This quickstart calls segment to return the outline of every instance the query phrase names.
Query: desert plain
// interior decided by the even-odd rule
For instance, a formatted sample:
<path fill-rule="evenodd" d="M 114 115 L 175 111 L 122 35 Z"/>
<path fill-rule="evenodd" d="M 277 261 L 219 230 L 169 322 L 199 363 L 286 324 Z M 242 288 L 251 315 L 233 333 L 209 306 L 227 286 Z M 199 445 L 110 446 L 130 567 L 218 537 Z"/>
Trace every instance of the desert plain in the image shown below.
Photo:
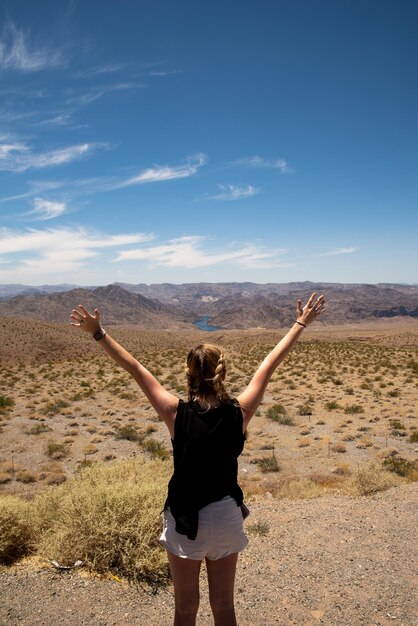
<path fill-rule="evenodd" d="M 417 366 L 418 324 L 414 321 L 392 321 L 335 326 L 318 325 L 309 328 L 286 361 L 275 372 L 258 411 L 250 425 L 245 449 L 240 460 L 240 480 L 246 494 L 270 492 L 274 494 L 292 480 L 307 479 L 322 487 L 336 488 L 358 467 L 371 462 L 400 457 L 412 466 L 416 461 L 418 449 L 417 411 Z M 70 325 L 49 323 L 27 318 L 1 318 L 0 323 L 1 366 L 0 395 L 3 399 L 0 418 L 0 490 L 4 492 L 29 496 L 46 486 L 64 481 L 86 462 L 113 460 L 143 454 L 171 458 L 171 444 L 166 428 L 132 379 L 102 352 L 99 345 Z M 204 341 L 223 345 L 227 360 L 227 387 L 233 397 L 245 387 L 259 363 L 285 332 L 261 330 L 203 332 L 146 330 L 114 326 L 107 330 L 129 350 L 174 394 L 186 399 L 184 365 L 188 349 Z"/>
<path fill-rule="evenodd" d="M 239 480 L 252 513 L 246 525 L 251 544 L 240 559 L 237 584 L 237 607 L 240 623 L 248 626 L 289 625 L 361 626 L 416 625 L 413 566 L 416 543 L 416 491 L 418 443 L 417 413 L 418 323 L 414 320 L 394 319 L 334 326 L 319 323 L 306 331 L 290 356 L 276 371 L 248 431 L 246 445 L 239 464 Z M 140 456 L 162 459 L 171 465 L 171 443 L 165 427 L 132 379 L 102 353 L 98 344 L 69 325 L 26 318 L 0 318 L 0 495 L 13 494 L 30 500 L 37 494 L 65 483 L 82 468 Z M 73 571 L 63 576 L 45 560 L 30 557 L 0 570 L 0 585 L 5 601 L 0 616 L 8 625 L 90 624 L 94 626 L 171 624 L 173 599 L 171 586 L 155 595 L 128 588 L 123 580 Z M 139 359 L 172 392 L 186 399 L 184 364 L 189 347 L 205 341 L 223 346 L 227 361 L 227 385 L 232 397 L 245 387 L 259 363 L 286 331 L 261 329 L 197 332 L 181 327 L 164 331 L 109 325 L 106 330 Z M 204 579 L 198 624 L 211 624 Z"/>

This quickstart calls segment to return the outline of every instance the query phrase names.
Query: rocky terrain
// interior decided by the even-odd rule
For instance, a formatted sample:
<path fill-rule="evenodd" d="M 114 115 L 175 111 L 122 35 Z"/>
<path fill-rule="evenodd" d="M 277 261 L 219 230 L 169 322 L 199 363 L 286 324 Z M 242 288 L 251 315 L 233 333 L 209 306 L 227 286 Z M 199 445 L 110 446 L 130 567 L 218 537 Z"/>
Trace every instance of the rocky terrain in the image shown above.
<path fill-rule="evenodd" d="M 108 323 L 134 324 L 142 328 L 191 328 L 191 324 L 200 318 L 207 317 L 210 324 L 228 329 L 269 328 L 282 328 L 291 324 L 294 319 L 295 303 L 298 298 L 305 301 L 314 290 L 326 295 L 330 314 L 326 319 L 326 324 L 343 324 L 384 319 L 395 319 L 412 320 L 418 318 L 418 290 L 417 286 L 383 284 L 379 285 L 358 285 L 307 282 L 282 284 L 228 283 L 201 283 L 177 285 L 172 284 L 144 285 L 113 284 L 105 287 L 66 289 L 62 285 L 57 287 L 57 292 L 51 291 L 51 287 L 30 288 L 30 294 L 11 295 L 19 291 L 17 286 L 0 286 L 0 316 L 25 316 L 48 321 L 66 321 L 70 310 L 80 302 L 91 308 L 97 307 L 105 314 Z"/>

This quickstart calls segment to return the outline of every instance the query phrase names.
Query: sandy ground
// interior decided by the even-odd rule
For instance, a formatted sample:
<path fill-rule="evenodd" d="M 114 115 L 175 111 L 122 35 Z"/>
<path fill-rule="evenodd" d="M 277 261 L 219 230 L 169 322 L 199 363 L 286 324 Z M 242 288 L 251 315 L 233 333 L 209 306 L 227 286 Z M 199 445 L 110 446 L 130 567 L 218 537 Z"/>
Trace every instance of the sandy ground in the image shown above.
<path fill-rule="evenodd" d="M 251 543 L 239 558 L 236 588 L 236 607 L 239 626 L 315 626 L 417 626 L 418 608 L 416 590 L 418 586 L 416 540 L 418 488 L 415 483 L 367 497 L 328 496 L 302 501 L 278 500 L 264 496 L 250 502 L 251 513 L 246 523 Z M 28 561 L 0 570 L 0 625 L 5 626 L 149 626 L 164 626 L 172 623 L 173 607 L 173 594 L 171 586 L 154 594 L 147 590 L 135 588 L 111 578 L 103 579 L 93 578 L 80 570 L 60 573 L 47 564 Z M 204 568 L 201 575 L 202 595 L 197 624 L 202 626 L 211 624 Z M 260 533 L 257 528 L 267 530 L 266 534 Z"/>

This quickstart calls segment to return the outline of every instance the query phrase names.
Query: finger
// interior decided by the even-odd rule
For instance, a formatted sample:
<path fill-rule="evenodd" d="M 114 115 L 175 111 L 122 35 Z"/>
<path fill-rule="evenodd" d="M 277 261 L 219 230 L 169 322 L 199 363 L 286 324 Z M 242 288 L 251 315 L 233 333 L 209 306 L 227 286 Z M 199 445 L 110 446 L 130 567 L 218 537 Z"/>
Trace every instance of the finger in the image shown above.
<path fill-rule="evenodd" d="M 306 306 L 310 308 L 311 308 L 314 300 L 316 296 L 316 292 L 313 292 L 308 301 Z"/>
<path fill-rule="evenodd" d="M 94 316 L 97 321 L 100 322 L 100 313 L 98 309 L 95 309 L 94 312 Z"/>
<path fill-rule="evenodd" d="M 302 308 L 302 304 L 301 300 L 297 300 L 297 313 L 298 315 L 302 315 L 303 311 Z"/>
<path fill-rule="evenodd" d="M 78 311 L 73 309 L 72 314 L 70 317 L 77 320 L 84 319 L 84 316 Z"/>
<path fill-rule="evenodd" d="M 83 313 L 84 316 L 88 316 L 91 317 L 90 313 L 87 310 L 82 304 L 78 305 L 79 310 Z"/>

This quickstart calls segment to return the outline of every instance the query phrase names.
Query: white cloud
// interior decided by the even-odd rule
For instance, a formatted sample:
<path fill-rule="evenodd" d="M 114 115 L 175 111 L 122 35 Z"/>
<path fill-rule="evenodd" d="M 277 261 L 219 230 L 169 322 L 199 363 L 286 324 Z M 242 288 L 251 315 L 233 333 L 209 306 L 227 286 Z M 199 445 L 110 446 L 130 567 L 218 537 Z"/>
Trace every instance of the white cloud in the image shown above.
<path fill-rule="evenodd" d="M 179 267 L 190 269 L 206 267 L 215 265 L 235 263 L 247 267 L 282 267 L 278 260 L 279 256 L 285 254 L 286 250 L 281 249 L 267 250 L 252 244 L 236 245 L 228 245 L 223 249 L 210 250 L 202 248 L 206 239 L 201 236 L 186 236 L 174 239 L 162 244 L 122 251 L 115 261 L 148 261 L 151 266 Z"/>
<path fill-rule="evenodd" d="M 273 160 L 267 160 L 257 155 L 254 156 L 242 159 L 232 162 L 231 165 L 238 166 L 258 168 L 269 169 L 275 169 L 279 170 L 281 174 L 292 173 L 295 171 L 289 167 L 285 159 L 281 158 Z"/>
<path fill-rule="evenodd" d="M 47 220 L 55 218 L 61 215 L 66 212 L 66 207 L 65 203 L 55 202 L 44 199 L 38 197 L 34 199 L 34 206 L 32 211 L 30 211 L 28 215 L 32 215 L 41 220 Z"/>
<path fill-rule="evenodd" d="M 29 191 L 23 193 L 5 197 L 0 198 L 0 203 L 2 203 L 20 199 L 27 197 L 35 196 L 36 195 L 52 189 L 57 189 L 65 184 L 61 181 L 28 181 L 31 188 Z"/>
<path fill-rule="evenodd" d="M 145 84 L 126 81 L 113 84 L 102 85 L 91 91 L 72 97 L 67 100 L 67 105 L 78 105 L 83 106 L 91 103 L 109 93 L 120 91 L 139 89 L 143 89 L 149 87 Z"/>
<path fill-rule="evenodd" d="M 38 122 L 34 122 L 32 126 L 41 127 L 50 127 L 48 126 L 57 127 L 69 125 L 73 121 L 70 113 L 61 113 L 49 118 L 43 120 Z"/>
<path fill-rule="evenodd" d="M 33 72 L 51 68 L 56 68 L 65 65 L 65 59 L 62 50 L 48 48 L 45 46 L 36 46 L 28 42 L 29 36 L 19 29 L 10 21 L 4 28 L 0 44 L 0 69 L 9 70 L 16 70 L 26 72 Z"/>
<path fill-rule="evenodd" d="M 86 143 L 66 147 L 42 153 L 34 153 L 29 145 L 19 142 L 0 144 L 0 170 L 19 172 L 23 172 L 29 169 L 38 169 L 65 164 L 82 158 L 92 151 L 95 145 Z"/>
<path fill-rule="evenodd" d="M 155 165 L 153 168 L 149 168 L 144 170 L 137 175 L 117 184 L 114 188 L 119 188 L 133 185 L 177 179 L 190 177 L 197 173 L 199 168 L 206 163 L 206 157 L 201 154 L 191 158 L 183 165 L 173 167 L 168 165 L 162 166 Z"/>
<path fill-rule="evenodd" d="M 327 252 L 315 255 L 313 255 L 319 257 L 324 256 L 333 256 L 345 254 L 350 254 L 356 252 L 358 249 L 355 247 L 348 247 L 346 248 L 340 248 Z"/>
<path fill-rule="evenodd" d="M 15 231 L 2 228 L 0 232 L 0 248 L 4 259 L 8 260 L 7 255 L 13 255 L 13 267 L 9 270 L 0 270 L 0 280 L 28 280 L 42 273 L 53 278 L 61 273 L 75 272 L 81 269 L 85 269 L 87 260 L 99 257 L 102 250 L 147 242 L 152 239 L 152 235 L 143 233 L 108 235 L 90 232 L 84 229 L 59 228 L 42 230 L 38 229 L 29 229 L 22 231 Z"/>
<path fill-rule="evenodd" d="M 242 187 L 231 185 L 217 185 L 222 190 L 221 193 L 214 195 L 209 197 L 214 200 L 237 200 L 243 198 L 252 196 L 259 192 L 259 189 L 254 187 L 250 185 L 246 187 Z"/>

